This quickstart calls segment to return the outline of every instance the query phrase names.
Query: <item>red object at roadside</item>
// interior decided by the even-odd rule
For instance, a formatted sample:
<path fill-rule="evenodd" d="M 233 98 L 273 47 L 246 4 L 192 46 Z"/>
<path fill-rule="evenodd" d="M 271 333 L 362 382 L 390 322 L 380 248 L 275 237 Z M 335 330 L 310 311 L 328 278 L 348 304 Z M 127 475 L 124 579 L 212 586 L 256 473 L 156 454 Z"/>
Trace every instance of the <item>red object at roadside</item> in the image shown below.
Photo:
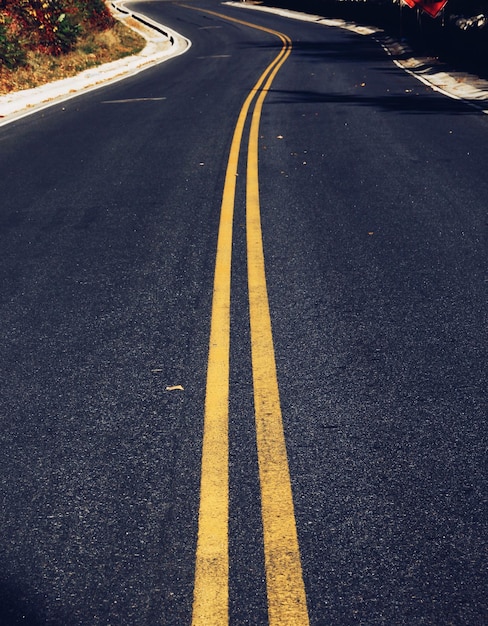
<path fill-rule="evenodd" d="M 418 7 L 428 14 L 433 18 L 437 17 L 437 16 L 447 3 L 447 0 L 403 0 L 409 7 L 413 8 Z"/>

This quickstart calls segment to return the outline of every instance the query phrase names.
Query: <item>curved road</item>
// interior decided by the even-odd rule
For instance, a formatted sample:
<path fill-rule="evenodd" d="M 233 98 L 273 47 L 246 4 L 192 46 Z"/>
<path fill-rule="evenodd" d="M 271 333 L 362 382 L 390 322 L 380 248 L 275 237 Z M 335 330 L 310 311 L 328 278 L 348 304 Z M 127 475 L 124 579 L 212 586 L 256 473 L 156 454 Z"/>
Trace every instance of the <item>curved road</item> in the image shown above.
<path fill-rule="evenodd" d="M 371 37 L 204 0 L 158 1 L 137 4 L 137 9 L 192 40 L 189 52 L 133 77 L 33 114 L 0 129 L 1 358 L 0 429 L 1 460 L 0 623 L 10 625 L 91 626 L 221 625 L 484 624 L 487 619 L 486 582 L 486 233 L 488 118 L 460 102 L 445 98 L 401 71 Z"/>

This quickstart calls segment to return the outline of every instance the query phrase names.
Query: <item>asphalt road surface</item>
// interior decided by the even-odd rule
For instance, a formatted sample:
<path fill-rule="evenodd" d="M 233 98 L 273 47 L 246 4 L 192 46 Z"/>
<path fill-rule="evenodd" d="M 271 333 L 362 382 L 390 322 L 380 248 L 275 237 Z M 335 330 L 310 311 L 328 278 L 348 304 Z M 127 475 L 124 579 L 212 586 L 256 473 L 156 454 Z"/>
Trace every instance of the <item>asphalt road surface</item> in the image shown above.
<path fill-rule="evenodd" d="M 204 0 L 156 1 L 138 4 L 136 8 L 192 40 L 189 52 L 119 83 L 85 94 L 0 128 L 0 279 L 0 483 L 0 624 L 38 626 L 281 625 L 488 625 L 486 447 L 486 275 L 488 116 L 433 91 L 399 69 L 371 37 Z"/>

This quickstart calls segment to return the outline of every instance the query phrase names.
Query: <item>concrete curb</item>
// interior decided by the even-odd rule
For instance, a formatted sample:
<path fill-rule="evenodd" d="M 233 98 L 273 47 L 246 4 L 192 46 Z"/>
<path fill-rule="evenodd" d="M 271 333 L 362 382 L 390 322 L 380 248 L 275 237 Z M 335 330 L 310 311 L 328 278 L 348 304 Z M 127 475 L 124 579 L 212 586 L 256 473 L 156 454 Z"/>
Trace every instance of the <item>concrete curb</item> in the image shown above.
<path fill-rule="evenodd" d="M 454 99 L 462 101 L 488 115 L 488 81 L 468 73 L 454 71 L 433 59 L 426 57 L 415 57 L 409 48 L 385 36 L 379 39 L 379 43 L 392 58 L 394 64 L 434 90 Z"/>
<path fill-rule="evenodd" d="M 110 4 L 115 18 L 121 21 L 144 37 L 148 43 L 139 54 L 86 70 L 74 76 L 34 88 L 0 96 L 0 127 L 11 122 L 58 103 L 136 74 L 152 66 L 184 53 L 190 48 L 191 42 L 180 34 L 144 16 L 125 8 L 123 0 L 116 0 Z"/>

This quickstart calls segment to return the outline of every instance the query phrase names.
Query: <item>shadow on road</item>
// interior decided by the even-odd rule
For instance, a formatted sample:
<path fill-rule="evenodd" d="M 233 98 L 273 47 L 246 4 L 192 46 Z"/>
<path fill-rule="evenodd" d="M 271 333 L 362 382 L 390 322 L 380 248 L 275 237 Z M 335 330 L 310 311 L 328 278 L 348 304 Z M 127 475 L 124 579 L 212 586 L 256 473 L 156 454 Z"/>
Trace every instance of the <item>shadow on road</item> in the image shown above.
<path fill-rule="evenodd" d="M 382 96 L 370 96 L 366 94 L 315 92 L 317 91 L 288 91 L 270 90 L 270 97 L 266 104 L 288 104 L 307 103 L 312 104 L 317 103 L 340 104 L 373 107 L 385 112 L 391 112 L 411 114 L 478 114 L 475 109 L 460 101 L 440 96 L 436 94 L 428 95 L 411 93 L 407 94 L 389 94 Z M 358 91 L 364 88 L 357 86 Z"/>
<path fill-rule="evenodd" d="M 269 93 L 275 97 L 268 99 L 268 104 L 321 103 L 354 105 L 374 107 L 382 111 L 412 114 L 478 114 L 477 110 L 463 101 L 441 95 L 429 87 L 418 83 L 418 90 L 384 92 L 384 95 L 371 95 L 373 88 L 358 81 L 356 85 L 352 84 L 349 90 L 344 93 L 333 91 L 280 91 L 272 88 Z M 343 33 L 340 40 L 323 41 L 293 42 L 292 54 L 298 62 L 301 57 L 324 66 L 332 71 L 337 63 L 357 63 L 360 67 L 383 74 L 394 73 L 398 75 L 406 76 L 403 71 L 393 65 L 377 42 L 368 38 L 352 35 L 345 40 Z M 260 47 L 264 49 L 280 49 L 281 44 L 270 42 Z M 484 104 L 480 101 L 480 106 Z"/>
<path fill-rule="evenodd" d="M 307 62 L 315 62 L 319 63 L 328 62 L 342 62 L 346 63 L 356 62 L 362 66 L 368 63 L 374 62 L 378 63 L 385 59 L 385 53 L 375 40 L 360 35 L 348 33 L 340 30 L 340 36 L 334 34 L 329 41 L 317 40 L 319 41 L 300 41 L 294 40 L 292 43 L 292 54 L 306 57 Z M 259 48 L 264 49 L 277 50 L 281 49 L 281 42 L 270 42 L 259 45 L 252 44 L 253 49 Z"/>
<path fill-rule="evenodd" d="M 37 611 L 30 604 L 27 593 L 18 585 L 12 582 L 0 581 L 0 622 L 1 626 L 44 626 L 46 622 L 38 616 Z"/>

